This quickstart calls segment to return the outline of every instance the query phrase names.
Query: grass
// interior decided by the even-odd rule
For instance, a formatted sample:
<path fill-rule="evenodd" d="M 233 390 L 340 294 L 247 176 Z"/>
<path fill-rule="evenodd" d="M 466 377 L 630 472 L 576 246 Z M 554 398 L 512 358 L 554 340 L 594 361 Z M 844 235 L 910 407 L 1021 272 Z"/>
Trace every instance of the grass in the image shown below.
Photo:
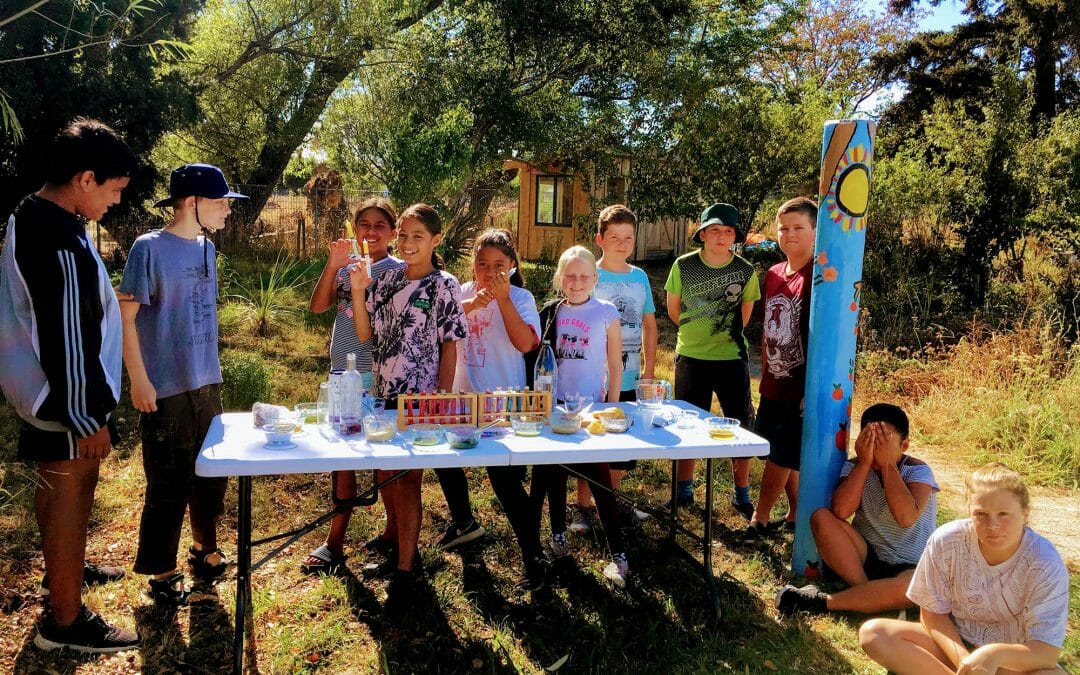
<path fill-rule="evenodd" d="M 747 545 L 739 541 L 740 519 L 723 506 L 731 496 L 730 473 L 722 466 L 717 497 L 715 566 L 724 608 L 720 622 L 712 621 L 704 585 L 691 565 L 663 550 L 661 528 L 650 523 L 628 539 L 635 580 L 625 592 L 608 589 L 600 574 L 605 551 L 592 537 L 574 539 L 575 564 L 565 571 L 552 594 L 529 602 L 512 591 L 520 566 L 514 538 L 481 469 L 469 471 L 474 510 L 491 533 L 485 546 L 442 555 L 431 548 L 446 525 L 447 514 L 437 481 L 429 472 L 423 485 L 425 512 L 420 544 L 431 587 L 407 618 L 393 621 L 382 609 L 386 583 L 358 579 L 365 554 L 354 550 L 348 576 L 326 579 L 303 577 L 297 568 L 305 553 L 320 543 L 323 531 L 310 534 L 253 575 L 258 673 L 474 672 L 489 673 L 596 672 L 880 673 L 857 646 L 858 617 L 835 616 L 780 619 L 771 605 L 776 590 L 790 579 L 791 536 Z M 12 460 L 17 426 L 9 407 L 0 408 L 0 435 L 4 440 L 0 474 L 0 671 L 21 673 L 218 672 L 229 669 L 233 584 L 221 583 L 221 604 L 172 614 L 154 609 L 140 596 L 144 580 L 133 577 L 88 593 L 88 603 L 112 620 L 141 632 L 147 644 L 140 652 L 90 659 L 39 652 L 29 644 L 39 605 L 33 594 L 42 568 L 31 500 L 33 474 Z M 287 317 L 266 337 L 223 320 L 222 348 L 256 354 L 270 369 L 271 401 L 289 403 L 313 399 L 328 364 L 326 318 L 300 313 Z M 137 445 L 137 416 L 125 397 L 117 413 L 127 440 L 104 465 L 88 543 L 90 559 L 127 565 L 133 560 L 144 482 Z M 328 508 L 329 479 L 324 475 L 256 478 L 252 503 L 257 536 L 298 526 Z M 625 484 L 655 504 L 666 500 L 668 463 L 643 461 Z M 382 505 L 359 509 L 351 522 L 349 541 L 356 547 L 382 525 Z M 1080 578 L 1074 570 L 1066 664 L 1079 667 Z M 945 389 L 949 376 L 932 377 L 936 362 L 920 366 L 904 361 L 889 371 Z M 671 378 L 674 326 L 661 317 L 661 351 L 657 376 Z M 236 496 L 231 486 L 221 530 L 226 550 L 235 551 Z M 551 271 L 524 265 L 535 294 L 541 299 Z M 295 290 L 290 301 L 300 308 L 320 266 L 315 264 L 302 271 L 306 285 Z M 865 393 L 866 399 L 883 396 L 922 401 L 903 390 Z M 861 386 L 910 380 L 863 376 Z M 661 289 L 665 270 L 653 269 L 654 288 Z M 684 524 L 701 529 L 701 517 L 687 516 Z M 240 275 L 255 273 L 237 262 Z"/>

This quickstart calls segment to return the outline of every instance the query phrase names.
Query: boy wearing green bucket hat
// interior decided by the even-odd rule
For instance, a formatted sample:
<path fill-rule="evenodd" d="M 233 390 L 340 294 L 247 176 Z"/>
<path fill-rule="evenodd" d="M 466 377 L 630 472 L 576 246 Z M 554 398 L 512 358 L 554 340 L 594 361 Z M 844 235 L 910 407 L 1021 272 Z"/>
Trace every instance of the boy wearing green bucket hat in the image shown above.
<path fill-rule="evenodd" d="M 715 203 L 705 209 L 691 239 L 702 248 L 677 258 L 665 283 L 667 315 L 678 325 L 676 349 L 674 396 L 709 411 L 715 393 L 725 416 L 739 419 L 743 426 L 750 426 L 754 412 L 751 401 L 747 345 L 743 330 L 751 315 L 754 303 L 760 296 L 760 288 L 753 265 L 732 251 L 733 246 L 746 240 L 746 226 L 740 223 L 737 208 L 727 203 Z M 749 458 L 732 459 L 735 488 L 734 508 L 748 521 L 754 510 L 749 494 Z M 693 476 L 695 460 L 677 461 L 678 495 L 671 508 L 693 504 Z"/>

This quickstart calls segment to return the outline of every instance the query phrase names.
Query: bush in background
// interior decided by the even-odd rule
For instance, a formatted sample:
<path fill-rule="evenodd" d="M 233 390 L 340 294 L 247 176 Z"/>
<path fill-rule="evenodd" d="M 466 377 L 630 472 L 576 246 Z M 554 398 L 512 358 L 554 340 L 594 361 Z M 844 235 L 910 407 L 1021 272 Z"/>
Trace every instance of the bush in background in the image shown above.
<path fill-rule="evenodd" d="M 256 401 L 266 401 L 270 398 L 272 390 L 271 381 L 271 372 L 258 354 L 233 350 L 222 351 L 220 358 L 223 380 L 222 394 L 225 411 L 236 411 L 249 410 Z"/>

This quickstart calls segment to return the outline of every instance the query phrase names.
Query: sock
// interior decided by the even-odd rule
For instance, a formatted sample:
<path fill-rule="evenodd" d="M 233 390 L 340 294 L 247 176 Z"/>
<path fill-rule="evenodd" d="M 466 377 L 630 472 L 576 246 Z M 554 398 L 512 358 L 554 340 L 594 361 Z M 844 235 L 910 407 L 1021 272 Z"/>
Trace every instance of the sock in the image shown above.
<path fill-rule="evenodd" d="M 559 546 L 567 546 L 567 536 L 565 532 L 559 533 L 553 533 L 552 538 Z"/>
<path fill-rule="evenodd" d="M 688 499 L 693 497 L 693 481 L 692 480 L 679 480 L 677 485 L 678 499 Z"/>
<path fill-rule="evenodd" d="M 751 503 L 749 491 L 750 491 L 749 486 L 739 487 L 741 486 L 735 486 L 735 502 L 742 504 Z"/>
<path fill-rule="evenodd" d="M 613 561 L 618 562 L 627 562 L 627 557 L 625 552 L 619 552 L 613 554 Z"/>

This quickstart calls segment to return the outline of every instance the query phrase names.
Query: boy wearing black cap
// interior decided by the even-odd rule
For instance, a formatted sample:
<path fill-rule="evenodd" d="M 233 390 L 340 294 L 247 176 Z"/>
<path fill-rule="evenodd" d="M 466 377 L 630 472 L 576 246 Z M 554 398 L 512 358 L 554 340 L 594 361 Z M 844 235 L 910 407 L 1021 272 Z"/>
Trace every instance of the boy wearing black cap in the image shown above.
<path fill-rule="evenodd" d="M 42 189 L 22 200 L 8 221 L 8 232 L 0 263 L 0 385 L 21 419 L 17 459 L 35 463 L 38 478 L 34 503 L 46 568 L 41 592 L 49 596 L 33 642 L 41 649 L 69 648 L 82 653 L 111 653 L 139 646 L 137 634 L 110 625 L 81 603 L 81 588 L 122 578 L 121 568 L 97 566 L 84 560 L 88 522 L 102 461 L 119 439 L 112 416 L 120 395 L 121 361 L 121 319 L 108 273 L 86 231 L 87 221 L 98 220 L 117 202 L 137 167 L 137 158 L 115 131 L 96 120 L 77 119 L 59 133 L 48 149 Z"/>
<path fill-rule="evenodd" d="M 200 597 L 191 601 L 216 599 L 210 582 L 222 576 L 230 563 L 217 547 L 216 526 L 222 511 L 227 482 L 224 478 L 208 479 L 194 475 L 195 461 L 213 417 L 222 412 L 220 389 L 222 379 L 218 357 L 217 282 L 215 247 L 200 231 L 221 231 L 231 210 L 230 199 L 248 197 L 231 191 L 220 169 L 209 164 L 188 164 L 172 171 L 168 196 L 154 205 L 172 207 L 173 215 L 166 227 L 138 237 L 131 249 L 119 289 L 134 299 L 120 304 L 124 330 L 123 356 L 130 378 L 132 404 L 142 412 L 141 427 L 143 462 L 147 483 L 134 572 L 150 575 L 148 595 L 157 603 L 172 606 L 187 604 L 190 596 L 176 562 L 184 511 L 189 508 L 193 543 L 187 560 L 197 580 L 202 581 Z"/>
<path fill-rule="evenodd" d="M 736 418 L 745 426 L 751 424 L 753 413 L 750 392 L 747 346 L 743 330 L 761 293 L 753 265 L 733 252 L 732 247 L 746 239 L 746 227 L 740 225 L 737 210 L 731 204 L 717 203 L 706 208 L 691 239 L 703 248 L 679 257 L 672 267 L 665 285 L 667 314 L 678 327 L 676 350 L 674 396 L 709 411 L 715 392 L 725 416 Z M 733 459 L 735 491 L 733 507 L 749 521 L 754 509 L 749 494 L 749 458 Z M 694 460 L 677 461 L 678 495 L 672 508 L 693 504 Z"/>

